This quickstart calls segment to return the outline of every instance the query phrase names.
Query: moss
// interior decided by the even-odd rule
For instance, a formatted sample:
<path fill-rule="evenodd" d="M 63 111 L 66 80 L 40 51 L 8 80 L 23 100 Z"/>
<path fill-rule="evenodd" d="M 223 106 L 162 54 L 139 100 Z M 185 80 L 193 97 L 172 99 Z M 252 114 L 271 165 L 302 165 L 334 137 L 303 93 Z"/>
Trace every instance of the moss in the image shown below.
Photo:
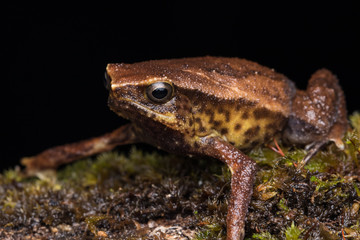
<path fill-rule="evenodd" d="M 273 236 L 268 232 L 263 232 L 259 234 L 253 234 L 252 237 L 253 239 L 264 240 L 278 240 L 277 238 Z"/>
<path fill-rule="evenodd" d="M 38 239 L 166 239 L 168 232 L 175 228 L 185 236 L 192 239 L 226 239 L 226 216 L 230 185 L 230 170 L 218 160 L 187 158 L 156 151 L 149 153 L 133 147 L 127 155 L 114 152 L 109 152 L 65 166 L 57 171 L 41 172 L 34 178 L 25 177 L 19 167 L 7 170 L 0 174 L 0 237 L 18 239 L 26 236 Z M 296 168 L 306 153 L 304 149 L 280 146 L 286 156 L 281 156 L 267 147 L 254 148 L 249 154 L 257 163 L 259 170 L 256 177 L 253 196 L 249 209 L 246 225 L 246 239 L 341 239 L 343 234 L 347 239 L 355 239 L 360 237 L 360 172 L 359 161 L 360 157 L 359 114 L 350 116 L 354 129 L 348 131 L 344 139 L 347 147 L 343 152 L 331 144 L 321 151 L 302 169 Z M 159 228 L 163 233 L 156 232 Z"/>
<path fill-rule="evenodd" d="M 360 133 L 360 112 L 357 112 L 353 113 L 353 114 L 349 116 L 349 118 L 354 129 L 355 130 L 356 130 L 359 135 Z"/>
<path fill-rule="evenodd" d="M 294 225 L 294 222 L 292 222 L 291 226 L 286 228 L 285 233 L 286 240 L 299 240 L 299 238 L 300 234 L 304 231 L 298 228 L 298 227 Z"/>

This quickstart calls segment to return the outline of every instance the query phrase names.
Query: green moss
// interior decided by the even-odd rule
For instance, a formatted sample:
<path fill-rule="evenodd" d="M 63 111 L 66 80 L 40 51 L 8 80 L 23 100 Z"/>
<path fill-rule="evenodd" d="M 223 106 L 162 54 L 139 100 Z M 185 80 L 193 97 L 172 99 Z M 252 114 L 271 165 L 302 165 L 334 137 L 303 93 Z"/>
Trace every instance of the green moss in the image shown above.
<path fill-rule="evenodd" d="M 201 229 L 196 235 L 194 239 L 195 240 L 212 240 L 225 239 L 224 230 L 222 226 L 218 224 L 211 223 L 207 223 L 205 227 L 202 227 L 202 231 Z"/>
<path fill-rule="evenodd" d="M 273 236 L 268 232 L 263 232 L 259 234 L 254 234 L 252 235 L 252 239 L 265 240 L 278 240 L 277 238 Z"/>
<path fill-rule="evenodd" d="M 280 202 L 279 200 L 277 207 L 278 205 L 278 208 L 282 211 L 288 212 L 289 210 L 289 209 L 286 204 L 286 200 L 284 199 L 280 199 Z"/>
<path fill-rule="evenodd" d="M 351 115 L 349 117 L 351 124 L 354 129 L 355 130 L 356 130 L 359 135 L 360 133 L 360 112 L 356 112 Z"/>
<path fill-rule="evenodd" d="M 192 239 L 226 239 L 226 218 L 231 176 L 229 170 L 224 164 L 217 160 L 180 157 L 157 151 L 145 152 L 133 147 L 128 154 L 109 152 L 67 165 L 57 171 L 41 172 L 34 178 L 29 178 L 23 175 L 20 168 L 9 169 L 0 174 L 0 237 L 18 239 L 26 235 L 35 238 L 72 239 L 149 239 L 151 233 L 156 227 L 177 226 L 190 233 Z M 347 239 L 357 239 L 360 235 L 359 221 L 360 217 L 360 173 L 359 160 L 360 156 L 359 125 L 359 113 L 350 117 L 355 130 L 350 130 L 343 139 L 347 147 L 343 152 L 331 144 L 318 153 L 305 167 L 299 170 L 298 165 L 306 153 L 305 149 L 281 146 L 285 156 L 281 156 L 266 146 L 254 149 L 248 154 L 257 162 L 259 170 L 256 177 L 253 196 L 249 209 L 246 225 L 246 239 L 340 239 L 343 232 Z"/>
<path fill-rule="evenodd" d="M 291 226 L 286 228 L 285 233 L 286 240 L 299 240 L 300 234 L 304 231 L 300 229 L 296 226 L 295 225 L 293 221 L 291 225 Z"/>
<path fill-rule="evenodd" d="M 326 179 L 325 181 L 321 179 L 319 179 L 315 176 L 311 176 L 310 181 L 314 182 L 316 183 L 316 187 L 315 192 L 326 191 L 328 191 L 333 187 L 339 184 L 340 183 L 344 182 L 345 179 L 344 179 L 339 176 L 333 175 L 330 179 Z"/>

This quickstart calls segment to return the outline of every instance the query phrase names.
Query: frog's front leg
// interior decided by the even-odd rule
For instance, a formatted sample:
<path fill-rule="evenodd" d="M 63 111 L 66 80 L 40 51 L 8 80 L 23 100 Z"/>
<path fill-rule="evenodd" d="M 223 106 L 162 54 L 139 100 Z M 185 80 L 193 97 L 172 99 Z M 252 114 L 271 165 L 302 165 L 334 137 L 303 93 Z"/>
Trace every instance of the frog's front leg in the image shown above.
<path fill-rule="evenodd" d="M 227 221 L 227 240 L 236 240 L 243 239 L 245 234 L 244 228 L 245 220 L 248 209 L 249 202 L 250 202 L 253 190 L 253 184 L 256 172 L 256 165 L 254 161 L 232 145 L 217 137 L 204 137 L 201 142 L 201 146 L 199 150 L 205 155 L 219 159 L 227 164 L 230 169 L 232 174 L 231 181 L 231 190 L 230 201 L 228 206 Z"/>
<path fill-rule="evenodd" d="M 111 132 L 101 136 L 78 142 L 59 146 L 48 149 L 35 156 L 31 157 L 26 157 L 21 160 L 21 163 L 26 166 L 26 171 L 30 174 L 36 172 L 37 170 L 52 169 L 57 167 L 63 164 L 72 162 L 76 160 L 102 152 L 108 151 L 119 145 L 123 145 L 138 142 L 136 135 L 131 124 L 127 124 Z"/>

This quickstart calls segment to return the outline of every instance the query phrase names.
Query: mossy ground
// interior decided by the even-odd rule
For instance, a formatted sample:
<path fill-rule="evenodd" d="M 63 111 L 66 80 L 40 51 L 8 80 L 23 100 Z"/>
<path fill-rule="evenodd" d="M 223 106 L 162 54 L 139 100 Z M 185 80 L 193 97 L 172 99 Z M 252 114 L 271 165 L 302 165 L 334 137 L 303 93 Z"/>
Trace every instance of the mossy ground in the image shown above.
<path fill-rule="evenodd" d="M 188 158 L 158 152 L 148 153 L 133 147 L 129 153 L 121 154 L 114 152 L 104 153 L 92 159 L 85 159 L 68 165 L 57 171 L 39 173 L 38 177 L 26 178 L 18 167 L 4 172 L 0 175 L 0 239 L 169 239 L 171 234 L 174 239 L 225 239 L 227 202 L 229 194 L 230 173 L 224 164 L 216 160 Z M 346 146 L 345 151 L 340 151 L 332 144 L 319 153 L 300 171 L 296 167 L 305 154 L 305 150 L 282 147 L 285 154 L 285 158 L 266 147 L 254 149 L 249 154 L 258 164 L 258 172 L 246 224 L 246 239 L 360 239 L 360 114 L 355 114 L 350 117 L 354 129 L 348 132 L 344 139 Z"/>

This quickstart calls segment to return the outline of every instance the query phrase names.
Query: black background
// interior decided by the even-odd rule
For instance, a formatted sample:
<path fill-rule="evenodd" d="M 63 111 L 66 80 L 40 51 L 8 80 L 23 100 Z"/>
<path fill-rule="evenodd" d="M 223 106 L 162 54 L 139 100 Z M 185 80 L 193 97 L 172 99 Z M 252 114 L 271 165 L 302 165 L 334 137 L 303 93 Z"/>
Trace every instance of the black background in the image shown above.
<path fill-rule="evenodd" d="M 359 11 L 352 2 L 327 1 L 322 4 L 288 1 L 288 4 L 274 4 L 272 0 L 265 4 L 260 2 L 246 3 L 239 1 L 235 4 L 227 2 L 209 1 L 202 4 L 170 1 L 166 3 L 142 2 L 134 1 L 130 4 L 120 0 L 119 6 L 99 2 L 80 6 L 64 5 L 8 4 L 5 8 L 5 19 L 2 23 L 2 59 L 3 57 L 1 116 L 1 166 L 7 168 L 16 164 L 21 157 L 35 154 L 49 147 L 99 135 L 112 130 L 125 122 L 107 108 L 107 92 L 103 86 L 103 76 L 106 64 L 110 62 L 133 62 L 154 59 L 211 55 L 240 57 L 249 59 L 270 67 L 286 75 L 295 82 L 298 87 L 305 88 L 309 76 L 317 69 L 325 67 L 333 71 L 339 78 L 346 95 L 349 113 L 360 108 L 358 99 L 359 38 Z"/>

